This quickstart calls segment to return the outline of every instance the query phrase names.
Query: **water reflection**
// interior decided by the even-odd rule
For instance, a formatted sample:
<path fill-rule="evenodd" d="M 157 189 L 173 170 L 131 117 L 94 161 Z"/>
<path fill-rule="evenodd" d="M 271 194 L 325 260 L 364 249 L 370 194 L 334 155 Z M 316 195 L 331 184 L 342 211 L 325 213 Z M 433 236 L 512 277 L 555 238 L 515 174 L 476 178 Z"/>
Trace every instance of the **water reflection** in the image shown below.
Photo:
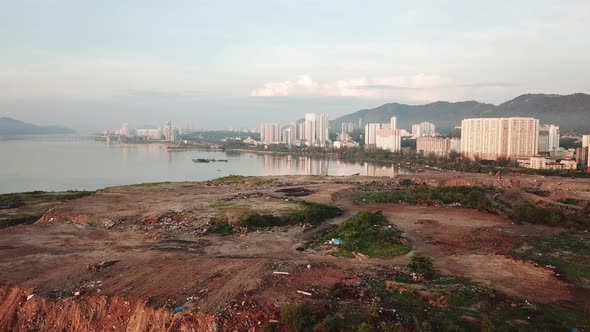
<path fill-rule="evenodd" d="M 348 162 L 336 159 L 322 158 L 317 158 L 305 156 L 279 155 L 260 154 L 256 156 L 262 175 L 298 175 L 347 176 L 355 174 L 366 176 L 375 176 L 394 177 L 401 172 L 397 165 L 392 163 Z"/>

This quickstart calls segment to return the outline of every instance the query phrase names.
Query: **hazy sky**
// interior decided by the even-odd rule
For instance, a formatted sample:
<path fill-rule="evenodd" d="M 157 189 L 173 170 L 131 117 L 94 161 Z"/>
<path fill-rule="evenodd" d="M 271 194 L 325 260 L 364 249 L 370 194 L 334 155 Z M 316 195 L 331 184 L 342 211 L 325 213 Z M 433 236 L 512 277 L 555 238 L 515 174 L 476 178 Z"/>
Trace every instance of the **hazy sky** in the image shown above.
<path fill-rule="evenodd" d="M 307 112 L 327 112 L 332 118 L 364 108 L 375 107 L 387 102 L 424 103 L 439 100 L 475 100 L 497 104 L 527 92 L 568 94 L 578 92 L 590 92 L 590 1 L 524 1 L 392 1 L 318 1 L 286 0 L 250 1 L 50 0 L 0 0 L 0 114 L 42 124 L 60 123 L 85 131 L 115 126 L 126 120 L 134 127 L 161 123 L 166 120 L 190 122 L 200 128 L 252 127 L 263 121 L 277 121 L 283 123 L 300 118 Z"/>

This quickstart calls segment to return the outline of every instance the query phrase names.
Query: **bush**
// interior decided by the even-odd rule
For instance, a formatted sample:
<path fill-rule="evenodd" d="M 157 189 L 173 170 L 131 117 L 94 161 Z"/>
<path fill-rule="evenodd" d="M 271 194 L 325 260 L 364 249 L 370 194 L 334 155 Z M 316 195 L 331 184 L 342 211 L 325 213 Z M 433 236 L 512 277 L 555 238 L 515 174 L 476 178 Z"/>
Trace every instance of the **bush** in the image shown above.
<path fill-rule="evenodd" d="M 415 252 L 412 256 L 408 265 L 409 269 L 413 272 L 423 275 L 426 278 L 432 278 L 435 274 L 435 272 L 432 259 L 420 252 Z"/>
<path fill-rule="evenodd" d="M 493 211 L 493 205 L 491 200 L 487 197 L 487 193 L 493 190 L 489 188 L 460 186 L 456 187 L 430 187 L 425 185 L 421 185 L 412 189 L 395 191 L 383 192 L 366 194 L 361 196 L 355 200 L 355 204 L 384 203 L 390 203 L 405 202 L 411 204 L 428 204 L 426 205 L 460 203 L 462 206 L 490 212 Z"/>
<path fill-rule="evenodd" d="M 341 238 L 343 242 L 337 254 L 348 257 L 353 257 L 352 252 L 359 252 L 371 257 L 382 257 L 384 258 L 396 256 L 409 252 L 411 246 L 409 242 L 403 241 L 402 232 L 388 223 L 385 217 L 379 212 L 364 211 L 359 213 L 355 216 L 349 219 L 332 231 L 327 233 L 316 240 L 316 244 L 323 243 L 333 238 Z"/>
<path fill-rule="evenodd" d="M 321 204 L 305 202 L 299 204 L 304 208 L 292 211 L 283 216 L 277 216 L 270 214 L 264 214 L 254 213 L 247 215 L 239 220 L 238 224 L 249 229 L 269 227 L 292 225 L 301 223 L 315 225 L 319 225 L 327 219 L 341 215 L 344 210 L 332 206 Z"/>
<path fill-rule="evenodd" d="M 208 233 L 212 234 L 216 234 L 222 236 L 227 236 L 233 234 L 233 228 L 231 224 L 225 219 L 215 219 L 214 217 L 211 221 L 211 227 L 208 231 Z"/>
<path fill-rule="evenodd" d="M 303 331 L 308 328 L 312 326 L 314 321 L 311 313 L 305 304 L 301 304 L 297 305 L 293 304 L 282 306 L 280 314 L 280 321 L 281 325 L 285 327 L 288 331 L 295 332 Z"/>

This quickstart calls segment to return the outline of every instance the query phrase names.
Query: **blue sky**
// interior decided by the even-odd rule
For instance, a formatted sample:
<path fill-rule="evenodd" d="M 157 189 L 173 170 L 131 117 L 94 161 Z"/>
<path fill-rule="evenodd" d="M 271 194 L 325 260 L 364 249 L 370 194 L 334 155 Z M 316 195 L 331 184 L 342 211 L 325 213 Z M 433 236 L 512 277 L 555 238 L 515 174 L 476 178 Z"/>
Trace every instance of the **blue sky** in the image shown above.
<path fill-rule="evenodd" d="M 294 1 L 59 1 L 0 1 L 0 114 L 39 123 L 62 123 L 84 130 L 93 130 L 127 121 L 133 125 L 158 124 L 167 120 L 190 122 L 201 128 L 251 127 L 262 121 L 279 121 L 283 123 L 299 118 L 306 112 L 325 112 L 334 117 L 388 102 L 419 104 L 440 100 L 475 100 L 497 104 L 522 94 L 531 92 L 567 94 L 588 91 L 590 44 L 586 42 L 590 28 L 590 2 L 586 1 Z"/>

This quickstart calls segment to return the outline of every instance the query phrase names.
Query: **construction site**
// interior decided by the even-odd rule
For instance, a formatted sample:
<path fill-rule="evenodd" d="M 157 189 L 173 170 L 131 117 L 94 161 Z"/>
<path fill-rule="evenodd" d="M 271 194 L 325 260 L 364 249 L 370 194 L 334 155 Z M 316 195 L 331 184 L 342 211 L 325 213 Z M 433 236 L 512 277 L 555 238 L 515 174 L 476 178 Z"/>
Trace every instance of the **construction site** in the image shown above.
<path fill-rule="evenodd" d="M 20 198 L 12 194 L 0 208 L 0 331 L 445 331 L 547 330 L 590 331 L 590 179 L 521 175 L 489 175 L 431 171 L 392 178 L 297 176 L 265 177 L 231 176 L 203 182 L 155 183 L 106 188 L 93 193 L 41 202 L 32 198 L 41 193 L 23 193 Z M 30 214 L 23 222 L 1 223 L 2 219 Z M 9 204 L 8 200 L 19 198 L 24 204 Z"/>

